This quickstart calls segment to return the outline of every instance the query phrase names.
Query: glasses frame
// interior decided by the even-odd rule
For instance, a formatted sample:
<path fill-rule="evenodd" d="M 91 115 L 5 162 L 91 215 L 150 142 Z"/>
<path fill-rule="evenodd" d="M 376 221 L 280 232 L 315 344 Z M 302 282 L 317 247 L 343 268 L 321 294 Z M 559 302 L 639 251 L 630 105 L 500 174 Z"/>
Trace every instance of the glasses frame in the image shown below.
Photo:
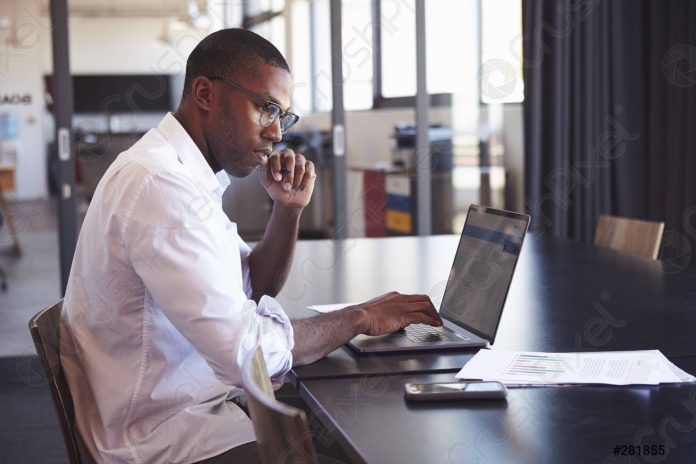
<path fill-rule="evenodd" d="M 263 127 L 267 127 L 273 124 L 276 120 L 280 120 L 280 125 L 281 133 L 284 134 L 298 122 L 300 118 L 300 116 L 290 111 L 284 112 L 279 104 L 275 102 L 267 100 L 261 96 L 255 93 L 250 91 L 236 83 L 223 77 L 215 76 L 206 76 L 209 80 L 216 81 L 214 80 L 220 81 L 241 92 L 254 101 L 256 105 L 260 107 L 260 113 L 258 123 Z M 277 116 L 274 117 L 268 113 L 268 107 L 277 108 Z M 289 126 L 285 127 L 283 123 L 289 116 L 295 119 L 293 121 Z M 269 119 L 268 123 L 265 124 L 261 121 L 265 113 Z"/>

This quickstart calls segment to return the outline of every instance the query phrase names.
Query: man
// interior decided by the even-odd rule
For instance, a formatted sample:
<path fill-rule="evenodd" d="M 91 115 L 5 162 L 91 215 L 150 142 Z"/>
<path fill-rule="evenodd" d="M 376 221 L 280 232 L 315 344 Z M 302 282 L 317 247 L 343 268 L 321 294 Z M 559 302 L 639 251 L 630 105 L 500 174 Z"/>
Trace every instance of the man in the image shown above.
<path fill-rule="evenodd" d="M 250 31 L 229 29 L 212 33 L 197 46 L 188 59 L 181 106 L 113 162 L 98 186 L 81 230 L 64 302 L 61 333 L 62 359 L 75 404 L 78 430 L 90 455 L 103 462 L 190 463 L 220 456 L 246 463 L 256 451 L 252 426 L 244 413 L 227 398 L 240 394 L 240 364 L 258 342 L 263 347 L 268 367 L 277 385 L 292 366 L 314 362 L 359 333 L 380 334 L 395 331 L 411 323 L 442 324 L 428 296 L 389 294 L 331 314 L 291 322 L 274 298 L 285 281 L 292 261 L 300 214 L 310 200 L 316 176 L 313 164 L 294 151 L 272 152 L 272 146 L 299 118 L 290 112 L 292 80 L 285 59 L 271 43 Z M 252 251 L 237 235 L 236 227 L 221 211 L 221 196 L 229 182 L 227 174 L 242 178 L 256 170 L 274 205 L 263 239 Z"/>

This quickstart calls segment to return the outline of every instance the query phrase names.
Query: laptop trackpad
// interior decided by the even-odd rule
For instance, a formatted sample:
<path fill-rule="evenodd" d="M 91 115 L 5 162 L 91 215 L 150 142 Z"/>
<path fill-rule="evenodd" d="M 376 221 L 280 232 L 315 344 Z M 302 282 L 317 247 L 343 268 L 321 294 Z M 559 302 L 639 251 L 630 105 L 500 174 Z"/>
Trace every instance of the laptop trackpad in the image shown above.
<path fill-rule="evenodd" d="M 362 349 L 372 350 L 381 348 L 386 349 L 404 346 L 410 346 L 414 345 L 404 336 L 404 331 L 397 331 L 389 334 L 377 336 L 373 336 L 362 334 L 355 337 L 351 340 L 351 344 Z"/>
<path fill-rule="evenodd" d="M 352 348 L 360 352 L 390 352 L 409 351 L 450 348 L 467 348 L 484 346 L 488 344 L 486 340 L 473 336 L 469 339 L 462 337 L 461 341 L 447 340 L 449 341 L 426 341 L 419 343 L 414 343 L 406 337 L 404 333 L 400 331 L 395 333 L 379 336 L 358 335 L 347 344 Z"/>

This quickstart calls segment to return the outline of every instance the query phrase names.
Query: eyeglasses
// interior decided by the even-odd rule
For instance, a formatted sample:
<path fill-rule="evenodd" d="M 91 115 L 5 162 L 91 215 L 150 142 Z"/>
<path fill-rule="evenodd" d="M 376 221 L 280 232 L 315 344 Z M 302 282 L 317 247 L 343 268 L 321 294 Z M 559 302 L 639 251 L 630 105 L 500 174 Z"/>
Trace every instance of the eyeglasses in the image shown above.
<path fill-rule="evenodd" d="M 280 120 L 280 127 L 283 134 L 298 122 L 301 117 L 291 112 L 283 112 L 282 108 L 276 103 L 271 101 L 267 101 L 262 97 L 250 91 L 231 81 L 221 77 L 210 77 L 209 75 L 208 79 L 221 81 L 233 88 L 245 94 L 257 104 L 260 108 L 259 124 L 264 127 L 268 127 L 278 119 Z"/>

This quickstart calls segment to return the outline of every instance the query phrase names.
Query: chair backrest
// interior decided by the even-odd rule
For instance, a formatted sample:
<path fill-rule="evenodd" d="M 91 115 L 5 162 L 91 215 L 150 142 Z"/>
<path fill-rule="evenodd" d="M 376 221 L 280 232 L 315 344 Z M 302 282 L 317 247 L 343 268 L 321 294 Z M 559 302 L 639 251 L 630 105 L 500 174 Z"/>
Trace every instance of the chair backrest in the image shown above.
<path fill-rule="evenodd" d="M 84 450 L 84 446 L 76 430 L 73 400 L 61 366 L 60 357 L 60 318 L 63 300 L 60 300 L 55 304 L 44 309 L 34 316 L 29 323 L 29 328 L 39 357 L 43 365 L 45 377 L 48 381 L 55 407 L 60 423 L 69 459 L 71 464 L 89 463 L 93 462 Z"/>
<path fill-rule="evenodd" d="M 594 244 L 629 253 L 634 255 L 657 259 L 665 223 L 623 218 L 606 215 L 601 215 L 596 228 Z"/>
<path fill-rule="evenodd" d="M 315 464 L 317 459 L 306 417 L 304 412 L 296 408 L 278 402 L 275 398 L 264 360 L 262 351 L 259 346 L 245 361 L 242 373 L 247 402 L 254 428 L 262 462 L 266 464 L 285 464 L 306 463 Z"/>

